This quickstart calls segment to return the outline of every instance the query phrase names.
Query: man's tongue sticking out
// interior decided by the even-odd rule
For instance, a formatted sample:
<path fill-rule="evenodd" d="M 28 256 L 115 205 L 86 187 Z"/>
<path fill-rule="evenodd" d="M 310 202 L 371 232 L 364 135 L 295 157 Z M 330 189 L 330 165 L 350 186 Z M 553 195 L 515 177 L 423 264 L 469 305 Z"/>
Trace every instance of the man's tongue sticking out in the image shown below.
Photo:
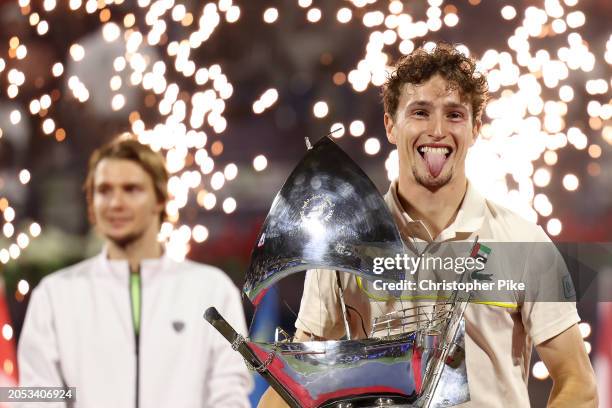
<path fill-rule="evenodd" d="M 440 174 L 446 160 L 445 154 L 437 152 L 426 151 L 424 154 L 424 160 L 431 176 L 435 178 Z"/>

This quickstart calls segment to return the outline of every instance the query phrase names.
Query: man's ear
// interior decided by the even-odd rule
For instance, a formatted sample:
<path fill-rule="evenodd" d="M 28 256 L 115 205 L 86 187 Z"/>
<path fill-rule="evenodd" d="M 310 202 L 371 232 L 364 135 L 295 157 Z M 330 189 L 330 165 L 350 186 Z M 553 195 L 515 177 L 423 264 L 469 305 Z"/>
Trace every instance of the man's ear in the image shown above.
<path fill-rule="evenodd" d="M 165 209 L 165 203 L 161 201 L 158 201 L 156 207 L 155 206 L 155 211 L 158 215 L 162 213 Z"/>
<path fill-rule="evenodd" d="M 386 113 L 384 115 L 384 124 L 387 138 L 390 143 L 395 145 L 396 143 L 396 138 L 393 131 L 394 127 L 394 120 L 393 118 L 390 114 Z"/>
<path fill-rule="evenodd" d="M 472 146 L 476 141 L 480 132 L 482 126 L 482 122 L 480 118 L 475 120 L 473 128 L 473 134 L 471 139 L 470 146 Z"/>
<path fill-rule="evenodd" d="M 95 214 L 93 210 L 92 205 L 88 203 L 87 208 L 87 212 L 89 221 L 92 226 L 96 226 L 97 221 L 96 220 Z"/>

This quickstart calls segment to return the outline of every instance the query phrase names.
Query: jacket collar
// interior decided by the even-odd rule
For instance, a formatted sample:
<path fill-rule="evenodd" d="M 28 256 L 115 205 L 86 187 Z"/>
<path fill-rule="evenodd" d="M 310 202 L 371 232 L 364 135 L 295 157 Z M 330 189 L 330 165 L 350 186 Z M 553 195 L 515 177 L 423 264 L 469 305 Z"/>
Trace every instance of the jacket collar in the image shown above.
<path fill-rule="evenodd" d="M 100 270 L 105 274 L 121 279 L 127 279 L 127 275 L 129 275 L 129 266 L 127 260 L 113 260 L 109 259 L 107 246 L 105 245 L 100 253 L 97 257 L 97 263 L 101 266 Z M 157 258 L 142 259 L 141 264 L 140 273 L 143 280 L 152 278 L 167 269 L 168 265 L 171 261 L 167 250 L 164 249 L 162 256 Z"/>

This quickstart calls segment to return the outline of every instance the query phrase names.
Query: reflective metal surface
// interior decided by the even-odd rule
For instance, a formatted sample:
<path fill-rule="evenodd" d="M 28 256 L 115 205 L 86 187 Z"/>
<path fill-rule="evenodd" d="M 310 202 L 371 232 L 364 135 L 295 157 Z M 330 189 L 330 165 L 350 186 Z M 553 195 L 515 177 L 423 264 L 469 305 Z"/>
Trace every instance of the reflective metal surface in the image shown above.
<path fill-rule="evenodd" d="M 434 392 L 431 401 L 424 401 L 429 398 L 425 391 L 421 397 L 419 406 L 426 406 L 428 402 L 430 407 L 436 408 L 453 406 L 470 400 L 466 365 L 465 358 L 465 323 L 462 318 L 458 323 L 458 327 L 454 339 L 450 344 L 456 346 L 451 348 L 453 352 L 448 356 L 443 366 L 440 374 L 439 383 Z"/>
<path fill-rule="evenodd" d="M 397 395 L 398 402 L 410 403 L 416 401 L 419 384 L 415 383 L 415 377 L 420 379 L 420 373 L 414 373 L 414 369 L 420 371 L 420 366 L 413 363 L 419 357 L 415 354 L 414 335 L 408 335 L 393 342 L 383 342 L 376 339 L 295 343 L 281 344 L 276 358 L 268 369 L 289 391 L 298 401 L 301 406 L 307 408 L 318 407 L 327 402 L 365 394 L 373 395 L 380 394 Z M 272 345 L 266 344 L 249 343 L 249 347 L 253 349 L 260 359 L 272 352 Z"/>
<path fill-rule="evenodd" d="M 354 273 L 367 279 L 395 279 L 389 273 L 377 275 L 372 272 L 373 257 L 391 257 L 404 252 L 404 247 L 395 223 L 380 193 L 363 171 L 328 137 L 324 137 L 312 147 L 291 174 L 276 197 L 260 232 L 252 256 L 244 287 L 245 294 L 256 304 L 258 295 L 270 285 L 291 273 L 316 268 L 324 268 Z"/>
<path fill-rule="evenodd" d="M 376 317 L 372 323 L 372 329 L 369 337 L 388 337 L 395 333 L 404 333 L 418 331 L 424 336 L 433 333 L 439 333 L 446 325 L 449 319 L 452 317 L 454 303 L 441 301 L 439 302 L 429 302 L 429 304 L 417 304 L 417 306 L 411 307 L 396 311 Z"/>
<path fill-rule="evenodd" d="M 424 400 L 420 399 L 426 386 L 427 370 L 439 355 L 439 335 L 429 334 L 424 342 L 419 340 L 419 331 L 397 336 L 391 339 L 376 339 L 333 341 L 318 341 L 299 343 L 279 343 L 275 344 L 247 342 L 248 346 L 261 361 L 267 360 L 271 352 L 276 356 L 267 368 L 271 375 L 290 393 L 300 406 L 305 408 L 332 407 L 350 403 L 354 407 L 398 406 L 409 407 L 423 406 Z M 441 380 L 445 387 L 437 387 L 429 406 L 440 407 L 455 405 L 469 400 L 465 359 L 461 359 L 455 367 L 445 364 Z M 452 342 L 464 348 L 464 327 L 462 323 Z"/>

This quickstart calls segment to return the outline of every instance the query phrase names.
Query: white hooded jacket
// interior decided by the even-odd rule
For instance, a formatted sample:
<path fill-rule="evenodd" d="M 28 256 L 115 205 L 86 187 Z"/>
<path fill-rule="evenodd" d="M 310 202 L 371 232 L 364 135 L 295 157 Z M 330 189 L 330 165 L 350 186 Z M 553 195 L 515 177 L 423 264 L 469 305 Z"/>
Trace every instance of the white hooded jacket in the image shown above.
<path fill-rule="evenodd" d="M 33 291 L 21 335 L 18 350 L 20 386 L 61 386 L 76 387 L 76 408 L 108 407 L 125 408 L 173 407 L 192 408 L 214 407 L 235 408 L 249 407 L 248 394 L 252 386 L 252 379 L 241 357 L 230 345 L 202 316 L 209 306 L 215 306 L 231 325 L 243 335 L 246 330 L 239 292 L 228 277 L 217 268 L 189 261 L 175 262 L 166 255 L 158 259 L 143 260 L 141 267 L 141 311 L 139 336 L 135 335 L 132 318 L 128 262 L 107 260 L 106 252 L 45 277 Z M 45 407 L 65 405 L 45 403 Z"/>

